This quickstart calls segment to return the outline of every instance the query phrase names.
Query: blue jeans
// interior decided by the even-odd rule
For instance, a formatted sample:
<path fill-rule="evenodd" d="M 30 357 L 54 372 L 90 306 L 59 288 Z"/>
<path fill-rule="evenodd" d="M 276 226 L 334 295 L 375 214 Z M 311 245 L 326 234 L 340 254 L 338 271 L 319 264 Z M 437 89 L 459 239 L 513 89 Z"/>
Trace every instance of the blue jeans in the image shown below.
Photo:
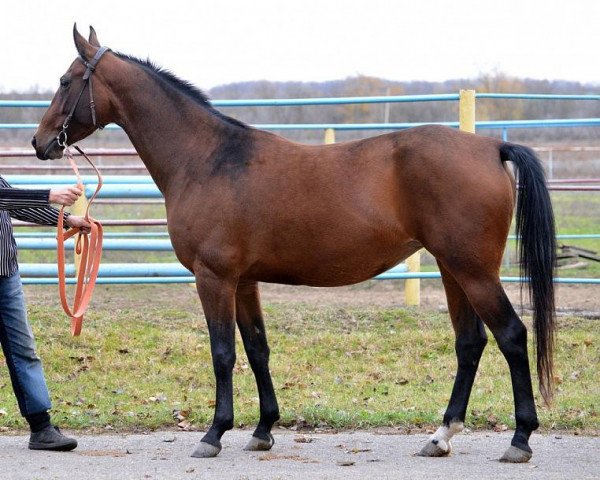
<path fill-rule="evenodd" d="M 35 344 L 32 331 L 28 322 L 22 285 L 19 273 L 18 272 L 10 276 L 0 276 L 0 340 L 21 414 L 25 416 L 44 412 L 52 408 L 41 362 L 35 351 Z"/>

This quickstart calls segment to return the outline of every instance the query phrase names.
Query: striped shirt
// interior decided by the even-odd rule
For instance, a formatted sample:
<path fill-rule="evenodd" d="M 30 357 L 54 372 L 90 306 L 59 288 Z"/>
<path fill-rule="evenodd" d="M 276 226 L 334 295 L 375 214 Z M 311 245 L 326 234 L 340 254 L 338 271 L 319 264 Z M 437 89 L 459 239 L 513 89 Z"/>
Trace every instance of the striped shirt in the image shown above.
<path fill-rule="evenodd" d="M 17 257 L 17 248 L 11 223 L 11 217 L 20 220 L 45 225 L 57 226 L 59 211 L 49 205 L 49 189 L 22 189 L 14 188 L 0 175 L 0 276 L 10 276 L 18 270 Z"/>

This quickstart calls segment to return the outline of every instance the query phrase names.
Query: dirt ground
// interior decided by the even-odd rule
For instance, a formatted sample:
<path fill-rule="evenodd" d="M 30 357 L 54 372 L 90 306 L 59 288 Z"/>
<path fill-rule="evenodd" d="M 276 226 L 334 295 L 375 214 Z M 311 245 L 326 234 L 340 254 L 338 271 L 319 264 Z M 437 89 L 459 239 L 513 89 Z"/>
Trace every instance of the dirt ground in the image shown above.
<path fill-rule="evenodd" d="M 353 306 L 360 307 L 374 306 L 383 307 L 398 307 L 404 305 L 404 291 L 403 282 L 385 281 L 371 281 L 357 286 L 330 288 L 296 287 L 268 284 L 261 285 L 261 290 L 263 302 L 302 302 L 317 305 Z M 557 313 L 562 314 L 581 314 L 588 316 L 596 314 L 600 317 L 600 287 L 596 285 L 557 285 Z M 447 311 L 447 304 L 445 294 L 440 281 L 422 281 L 421 292 L 421 309 L 432 311 Z M 521 304 L 520 286 L 516 284 L 505 284 L 504 287 L 511 301 L 518 311 Z M 528 296 L 524 290 L 524 300 Z M 527 301 L 524 308 L 527 309 Z"/>
<path fill-rule="evenodd" d="M 260 288 L 262 303 L 299 303 L 317 307 L 372 308 L 391 308 L 404 306 L 404 281 L 377 281 L 373 280 L 352 286 L 331 288 L 322 288 L 268 284 L 261 284 Z M 138 308 L 147 306 L 150 298 L 155 305 L 163 304 L 174 305 L 184 310 L 200 312 L 200 303 L 193 286 L 186 284 L 174 284 L 170 285 L 97 285 L 91 307 L 110 304 L 113 308 Z M 589 318 L 600 319 L 600 285 L 575 285 L 559 284 L 557 288 L 557 316 L 569 315 Z M 440 280 L 423 280 L 421 287 L 421 311 L 447 312 L 447 303 L 444 291 Z M 25 291 L 28 304 L 43 304 L 60 306 L 56 286 L 26 286 Z M 526 315 L 530 312 L 528 302 L 524 302 L 525 308 L 521 308 L 521 297 L 519 284 L 504 284 L 505 289 L 517 311 Z M 524 300 L 528 296 L 524 290 Z"/>

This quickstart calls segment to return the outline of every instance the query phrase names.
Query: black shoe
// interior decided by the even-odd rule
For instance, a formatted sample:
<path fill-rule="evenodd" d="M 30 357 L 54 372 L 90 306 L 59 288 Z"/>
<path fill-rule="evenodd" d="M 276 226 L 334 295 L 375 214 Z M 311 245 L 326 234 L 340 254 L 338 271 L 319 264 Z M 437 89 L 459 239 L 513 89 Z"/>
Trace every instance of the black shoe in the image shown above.
<path fill-rule="evenodd" d="M 38 432 L 32 432 L 29 441 L 29 449 L 36 450 L 65 451 L 71 451 L 77 447 L 77 442 L 75 439 L 67 437 L 61 433 L 58 427 L 57 427 L 51 425 Z"/>

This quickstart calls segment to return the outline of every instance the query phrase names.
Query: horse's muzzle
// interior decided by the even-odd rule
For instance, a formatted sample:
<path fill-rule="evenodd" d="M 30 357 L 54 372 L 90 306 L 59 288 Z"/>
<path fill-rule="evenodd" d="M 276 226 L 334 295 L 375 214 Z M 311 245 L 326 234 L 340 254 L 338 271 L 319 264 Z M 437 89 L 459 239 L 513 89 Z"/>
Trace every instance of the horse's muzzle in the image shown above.
<path fill-rule="evenodd" d="M 37 158 L 41 160 L 53 160 L 62 158 L 63 154 L 64 147 L 60 146 L 56 138 L 53 138 L 45 147 L 39 144 L 37 140 L 36 136 L 33 136 L 31 143 L 35 150 Z"/>

